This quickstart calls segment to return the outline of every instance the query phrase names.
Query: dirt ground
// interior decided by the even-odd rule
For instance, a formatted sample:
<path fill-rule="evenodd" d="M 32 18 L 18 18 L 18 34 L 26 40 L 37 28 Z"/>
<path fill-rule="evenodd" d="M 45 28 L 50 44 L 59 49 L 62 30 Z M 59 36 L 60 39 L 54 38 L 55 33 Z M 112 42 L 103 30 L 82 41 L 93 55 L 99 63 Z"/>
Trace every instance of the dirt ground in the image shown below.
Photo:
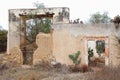
<path fill-rule="evenodd" d="M 53 66 L 46 64 L 33 66 L 32 64 L 32 66 L 28 65 L 30 66 L 26 65 L 18 65 L 14 62 L 3 61 L 4 54 L 0 54 L 0 80 L 87 80 L 87 77 L 86 76 L 93 71 L 80 72 L 82 71 L 77 72 L 73 72 L 65 65 L 61 65 Z M 90 69 L 93 69 L 91 70 L 97 71 L 100 69 L 98 68 L 94 68 L 96 67 Z"/>
<path fill-rule="evenodd" d="M 40 68 L 34 68 L 22 67 L 24 68 L 19 67 L 17 68 L 13 68 L 0 70 L 0 80 L 85 80 L 85 74 L 87 73 L 76 72 L 78 73 L 71 73 L 67 71 L 63 70 L 48 70 Z"/>

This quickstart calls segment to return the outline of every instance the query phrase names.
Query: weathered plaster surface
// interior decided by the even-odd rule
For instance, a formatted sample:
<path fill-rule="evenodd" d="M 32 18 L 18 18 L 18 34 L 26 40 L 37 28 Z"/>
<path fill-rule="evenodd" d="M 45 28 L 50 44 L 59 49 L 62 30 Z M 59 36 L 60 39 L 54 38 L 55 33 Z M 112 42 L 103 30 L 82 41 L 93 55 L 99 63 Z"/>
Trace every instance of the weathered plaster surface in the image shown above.
<path fill-rule="evenodd" d="M 7 54 L 9 55 L 5 57 L 7 61 L 13 61 L 21 65 L 23 64 L 23 55 L 19 47 L 15 47 L 11 49 L 10 50 L 10 54 Z"/>
<path fill-rule="evenodd" d="M 92 39 L 93 40 L 101 40 L 102 38 L 100 37 L 106 37 L 104 38 L 103 39 L 104 41 L 105 39 L 106 45 L 105 43 L 106 48 L 105 53 L 106 53 L 106 57 L 105 60 L 106 60 L 105 64 L 108 65 L 110 64 L 117 65 L 119 64 L 119 58 L 117 58 L 118 54 L 120 53 L 119 48 L 120 50 L 119 44 L 116 38 L 114 36 L 114 39 L 112 38 L 111 37 L 112 34 L 115 34 L 114 27 L 112 24 L 108 25 L 104 24 L 94 25 L 88 25 L 72 24 L 63 24 L 59 25 L 53 25 L 52 27 L 54 28 L 53 37 L 53 54 L 56 56 L 57 60 L 61 62 L 61 63 L 70 64 L 71 64 L 71 63 L 68 57 L 69 54 L 77 52 L 79 49 L 81 52 L 82 64 L 85 63 L 87 64 L 88 62 L 87 57 L 86 59 L 87 53 L 87 41 Z"/>
<path fill-rule="evenodd" d="M 36 9 L 9 9 L 9 23 L 8 36 L 7 51 L 8 55 L 9 54 L 9 50 L 13 48 L 14 47 L 19 47 L 21 42 L 21 38 L 19 37 L 22 37 L 24 35 L 22 31 L 21 33 L 21 27 L 24 27 L 23 22 L 19 15 L 19 14 L 28 15 L 32 15 L 30 14 L 35 15 L 37 15 L 49 13 L 54 13 L 54 15 L 52 19 L 52 23 L 54 24 L 61 23 L 69 23 L 69 8 L 65 7 L 55 7 L 53 8 Z"/>
<path fill-rule="evenodd" d="M 120 65 L 120 46 L 116 37 L 114 34 L 111 34 L 110 36 L 110 40 L 109 49 L 110 47 L 109 54 L 110 54 L 109 57 L 109 61 L 110 65 L 111 65 L 115 66 Z"/>
<path fill-rule="evenodd" d="M 73 63 L 72 62 L 69 58 L 68 56 L 69 54 L 73 54 L 77 52 L 78 51 L 82 52 L 80 53 L 80 57 L 82 61 L 80 62 L 83 64 L 85 64 L 85 60 L 84 49 L 83 45 L 84 47 L 84 42 L 83 37 L 84 36 L 80 35 L 76 37 L 75 36 L 71 34 L 69 30 L 63 29 L 64 30 L 54 31 L 53 34 L 53 54 L 55 57 L 57 62 L 61 62 L 60 63 L 69 65 Z"/>
<path fill-rule="evenodd" d="M 46 61 L 50 60 L 48 59 L 50 54 L 51 56 L 52 54 L 52 42 L 51 44 L 52 40 L 51 42 L 52 39 L 51 34 L 49 34 L 39 33 L 36 37 L 36 43 L 38 47 L 34 53 L 33 56 L 33 64 L 37 64 L 41 62 L 39 61 L 44 61 L 42 60 Z"/>
<path fill-rule="evenodd" d="M 73 34 L 75 36 L 77 36 L 81 34 L 81 35 L 90 36 L 104 36 L 102 35 L 106 36 L 111 35 L 109 34 L 113 33 L 114 25 L 112 24 L 97 24 L 93 25 L 81 24 L 55 24 L 52 26 L 54 29 L 55 30 L 68 29 L 72 35 Z"/>
<path fill-rule="evenodd" d="M 37 15 L 49 13 L 54 13 L 53 20 L 54 25 L 56 23 L 68 23 L 69 21 L 69 8 L 65 7 L 53 7 L 55 8 L 51 8 L 37 9 L 10 9 L 9 12 L 9 20 L 12 21 L 16 21 L 20 20 L 20 18 L 19 14 L 26 15 L 32 15 L 30 14 L 34 15 Z M 60 17 L 63 18 L 61 21 L 59 19 Z"/>
<path fill-rule="evenodd" d="M 22 25 L 23 22 L 20 17 L 19 14 L 27 15 L 32 14 L 44 14 L 48 12 L 51 13 L 55 13 L 52 20 L 53 22 L 52 29 L 53 27 L 53 32 L 49 34 L 45 34 L 41 33 L 37 35 L 36 42 L 38 46 L 37 50 L 34 52 L 33 57 L 33 63 L 35 64 L 37 63 L 42 59 L 50 60 L 47 58 L 52 54 L 53 57 L 55 57 L 56 61 L 67 65 L 72 64 L 72 62 L 68 57 L 68 55 L 76 52 L 79 51 L 81 52 L 80 57 L 82 59 L 81 64 L 88 64 L 87 41 L 88 43 L 89 37 L 93 39 L 93 40 L 97 40 L 98 37 L 98 39 L 101 37 L 105 37 L 106 45 L 106 52 L 108 53 L 106 56 L 106 64 L 117 65 L 119 64 L 120 60 L 119 56 L 120 54 L 120 47 L 118 44 L 117 38 L 120 38 L 120 27 L 117 29 L 115 29 L 113 24 L 97 24 L 93 25 L 81 24 L 68 24 L 69 22 L 69 8 L 64 7 L 62 8 L 52 8 L 38 9 L 40 10 L 34 9 L 10 9 L 9 12 L 9 24 L 8 37 L 7 52 L 10 54 L 14 55 L 18 55 L 16 59 L 19 61 L 20 60 L 22 60 L 21 53 L 18 49 L 20 48 L 21 38 L 24 34 L 20 31 L 20 27 L 24 25 Z M 14 52 L 15 49 L 18 52 Z"/>

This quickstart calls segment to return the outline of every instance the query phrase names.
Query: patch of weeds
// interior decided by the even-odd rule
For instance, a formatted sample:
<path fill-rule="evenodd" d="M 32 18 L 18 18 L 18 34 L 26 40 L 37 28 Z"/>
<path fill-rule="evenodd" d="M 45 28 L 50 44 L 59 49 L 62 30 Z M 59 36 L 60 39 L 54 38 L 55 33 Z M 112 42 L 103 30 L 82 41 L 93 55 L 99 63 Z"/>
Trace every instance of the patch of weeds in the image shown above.
<path fill-rule="evenodd" d="M 102 70 L 90 73 L 89 74 L 87 77 L 88 79 L 86 80 L 97 80 L 95 79 L 100 80 L 120 80 L 120 66 L 116 67 L 104 67 Z"/>

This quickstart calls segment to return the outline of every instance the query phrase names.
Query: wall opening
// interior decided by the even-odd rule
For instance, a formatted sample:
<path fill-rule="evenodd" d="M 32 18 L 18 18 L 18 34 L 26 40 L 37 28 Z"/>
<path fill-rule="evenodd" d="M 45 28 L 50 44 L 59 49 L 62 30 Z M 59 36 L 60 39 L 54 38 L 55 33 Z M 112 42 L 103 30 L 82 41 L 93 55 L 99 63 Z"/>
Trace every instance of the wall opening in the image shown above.
<path fill-rule="evenodd" d="M 86 46 L 87 44 L 87 49 L 86 53 L 88 53 L 88 65 L 93 66 L 98 66 L 96 65 L 100 66 L 103 66 L 108 64 L 108 53 L 109 55 L 108 50 L 108 45 L 107 47 L 108 43 L 108 38 L 106 37 L 87 37 L 86 40 L 87 38 L 87 42 Z M 90 52 L 91 55 L 89 55 Z"/>
<path fill-rule="evenodd" d="M 103 40 L 97 40 L 96 43 L 96 51 L 98 54 L 100 56 L 105 54 L 105 41 Z"/>
<path fill-rule="evenodd" d="M 36 37 L 39 32 L 49 33 L 51 28 L 50 26 L 54 13 L 50 14 L 49 13 L 45 14 L 35 15 L 31 14 L 32 15 L 26 15 L 20 14 L 22 24 L 20 28 L 21 28 L 21 33 L 20 37 L 21 35 L 20 40 L 21 42 L 20 47 L 22 51 L 23 55 L 23 64 L 28 64 L 32 65 L 33 63 L 33 54 L 34 52 L 37 48 L 36 41 Z"/>

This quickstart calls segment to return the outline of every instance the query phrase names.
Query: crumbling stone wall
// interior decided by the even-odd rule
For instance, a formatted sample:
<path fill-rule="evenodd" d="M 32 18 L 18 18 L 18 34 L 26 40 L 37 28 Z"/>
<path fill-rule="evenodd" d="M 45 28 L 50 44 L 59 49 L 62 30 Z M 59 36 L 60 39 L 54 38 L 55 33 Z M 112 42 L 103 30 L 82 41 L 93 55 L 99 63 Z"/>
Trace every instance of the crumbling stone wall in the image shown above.
<path fill-rule="evenodd" d="M 116 39 L 114 35 L 114 38 L 111 37 L 111 34 L 114 34 L 115 36 L 114 27 L 115 26 L 111 24 L 105 25 L 107 24 L 88 25 L 72 24 L 59 24 L 57 25 L 53 25 L 54 30 L 53 35 L 53 54 L 55 57 L 57 59 L 55 60 L 64 64 L 72 64 L 72 63 L 68 57 L 68 55 L 74 53 L 78 51 L 78 50 L 81 51 L 81 55 L 80 55 L 82 59 L 81 65 L 82 64 L 87 64 L 88 62 L 87 44 L 86 40 L 87 41 L 84 37 L 97 37 L 102 36 L 108 38 L 106 39 L 105 39 L 107 43 L 105 45 L 107 49 L 106 59 L 104 60 L 106 60 L 105 64 L 107 65 L 111 65 L 115 66 L 119 65 L 119 56 L 120 50 L 119 52 L 120 47 L 115 45 L 118 45 L 118 41 Z"/>
<path fill-rule="evenodd" d="M 53 24 L 52 27 L 54 31 L 52 32 L 54 33 L 46 34 L 41 33 L 37 35 L 36 39 L 36 43 L 38 47 L 36 51 L 34 52 L 33 57 L 33 63 L 35 64 L 40 62 L 38 61 L 44 60 L 48 61 L 50 59 L 48 58 L 54 57 L 58 63 L 59 62 L 60 62 L 67 65 L 72 64 L 72 62 L 68 57 L 68 55 L 76 52 L 79 51 L 81 52 L 80 56 L 82 60 L 81 64 L 86 64 L 88 63 L 87 46 L 87 41 L 85 37 L 96 37 L 103 36 L 108 37 L 108 41 L 107 45 L 109 54 L 108 58 L 108 63 L 112 65 L 119 65 L 120 57 L 119 59 L 120 53 L 120 46 L 118 42 L 118 37 L 120 40 L 120 27 L 117 29 L 116 30 L 113 24 L 96 24 L 92 25 L 80 24 L 65 24 L 65 23 L 69 23 L 69 8 L 65 7 L 55 7 L 57 8 L 53 8 L 35 9 L 10 9 L 9 12 L 9 24 L 7 48 L 7 52 L 10 56 L 10 59 L 17 61 L 18 63 L 22 63 L 23 61 L 22 54 L 20 50 L 21 38 L 24 34 L 21 32 L 20 27 L 23 27 L 23 22 L 19 15 L 19 14 L 26 15 L 32 14 L 36 15 L 36 14 L 40 15 L 41 14 L 54 13 L 54 15 L 52 19 L 51 20 Z M 64 24 L 57 24 L 59 23 L 63 23 Z"/>
<path fill-rule="evenodd" d="M 52 55 L 52 38 L 51 34 L 39 33 L 36 37 L 36 43 L 38 47 L 36 51 L 34 52 L 33 57 L 33 64 L 38 64 L 42 61 L 49 61 L 49 56 Z"/>
<path fill-rule="evenodd" d="M 10 54 L 6 54 L 4 57 L 4 60 L 7 61 L 13 62 L 18 64 L 21 65 L 23 64 L 23 56 L 21 51 L 19 47 L 15 47 L 11 49 L 10 50 Z"/>
<path fill-rule="evenodd" d="M 88 37 L 95 36 L 99 37 L 100 36 L 107 36 L 109 41 L 108 43 L 109 51 L 109 57 L 108 63 L 112 65 L 118 65 L 120 60 L 119 58 L 120 50 L 120 46 L 117 45 L 118 43 L 116 36 L 115 30 L 113 24 L 97 24 L 93 25 L 77 24 L 53 24 L 52 27 L 54 31 L 52 32 L 54 33 L 46 34 L 41 33 L 37 35 L 36 39 L 36 43 L 38 47 L 36 51 L 34 52 L 33 57 L 33 64 L 36 64 L 40 62 L 38 61 L 44 60 L 48 61 L 49 60 L 48 56 L 52 56 L 55 57 L 57 63 L 58 62 L 59 62 L 63 64 L 68 64 L 66 65 L 72 64 L 72 62 L 69 58 L 68 55 L 76 52 L 79 51 L 81 52 L 80 56 L 82 60 L 81 63 L 82 64 L 86 64 L 88 63 L 87 46 L 86 48 L 87 42 L 87 40 L 83 37 Z M 19 28 L 19 22 L 21 22 L 20 20 L 19 13 L 27 14 L 31 11 L 35 12 L 36 10 L 19 10 L 15 9 L 17 10 L 10 10 L 10 13 L 14 13 L 10 19 L 9 24 L 10 24 L 8 32 L 8 47 L 7 49 L 8 51 L 12 56 L 17 55 L 18 55 L 16 59 L 21 62 L 22 61 L 21 54 L 21 52 L 16 48 L 19 48 L 20 44 L 20 33 L 18 32 Z M 61 9 L 56 9 L 56 10 L 55 14 L 58 16 L 54 16 L 53 19 L 55 22 L 56 23 L 61 23 L 61 21 L 64 23 L 69 23 L 66 21 L 69 21 L 68 16 L 69 15 L 66 11 L 70 9 L 65 9 L 65 12 L 62 7 Z M 66 18 L 63 19 L 58 19 L 61 16 Z M 41 12 L 41 10 L 38 10 L 38 12 Z M 68 15 L 63 15 L 61 14 L 65 14 L 65 13 Z M 53 9 L 52 9 L 51 12 L 55 10 Z M 18 52 L 14 52 L 14 50 L 16 51 Z M 58 12 L 59 10 L 60 12 L 60 13 Z M 120 33 L 116 34 L 119 35 L 119 34 Z M 14 60 L 13 57 L 12 59 Z M 26 12 L 28 13 L 25 13 Z"/>
<path fill-rule="evenodd" d="M 80 51 L 80 56 L 82 65 L 83 64 L 85 64 L 85 60 L 84 49 L 83 45 L 84 47 L 84 42 L 83 37 L 84 36 L 80 35 L 76 37 L 69 32 L 69 30 L 63 29 L 61 30 L 55 30 L 53 33 L 53 55 L 55 56 L 56 60 L 56 62 L 60 62 L 60 63 L 69 65 L 73 63 L 72 62 L 69 58 L 68 55 L 75 53 L 78 51 Z"/>
<path fill-rule="evenodd" d="M 110 35 L 110 40 L 109 49 L 110 47 L 109 56 L 109 65 L 113 66 L 117 66 L 120 65 L 120 47 L 117 37 L 113 34 Z"/>
<path fill-rule="evenodd" d="M 53 18 L 51 20 L 53 24 L 62 23 L 69 23 L 69 8 L 65 7 L 55 7 L 53 8 L 36 9 L 9 9 L 9 26 L 8 33 L 8 37 L 7 42 L 8 40 L 7 45 L 7 53 L 9 54 L 10 49 L 12 49 L 14 47 L 19 47 L 21 43 L 21 37 L 19 37 L 24 35 L 22 31 L 21 32 L 21 27 L 24 27 L 23 22 L 20 16 L 20 14 L 25 15 L 32 15 L 30 14 L 34 15 L 38 15 L 50 13 L 54 13 Z"/>

